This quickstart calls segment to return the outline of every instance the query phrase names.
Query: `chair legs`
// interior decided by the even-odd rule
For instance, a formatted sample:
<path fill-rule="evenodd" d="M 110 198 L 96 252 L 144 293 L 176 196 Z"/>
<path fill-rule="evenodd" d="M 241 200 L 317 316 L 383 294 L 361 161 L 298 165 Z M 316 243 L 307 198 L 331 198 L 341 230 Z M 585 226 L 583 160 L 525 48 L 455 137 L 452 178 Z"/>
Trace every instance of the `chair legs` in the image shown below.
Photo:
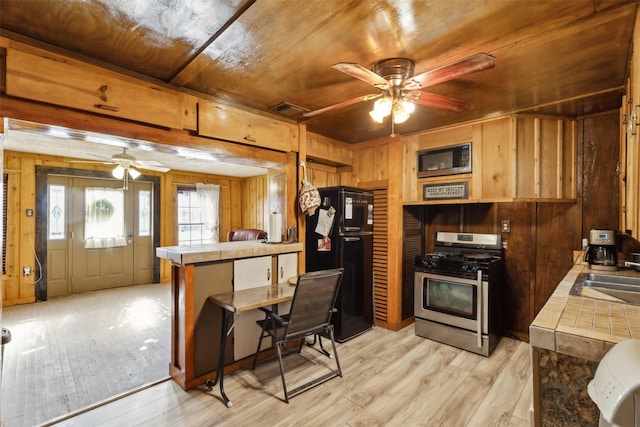
<path fill-rule="evenodd" d="M 306 344 L 330 358 L 335 358 L 336 365 L 336 369 L 329 372 L 304 384 L 297 387 L 290 391 L 287 388 L 283 357 L 283 348 L 287 342 L 276 339 L 275 345 L 277 353 L 281 378 L 284 395 L 284 402 L 289 403 L 289 398 L 294 396 L 314 386 L 337 376 L 342 377 L 342 373 L 340 365 L 332 327 L 330 326 L 321 334 L 326 338 L 330 338 L 334 357 L 323 347 L 320 333 L 316 334 L 313 343 Z M 255 369 L 262 340 L 265 335 L 265 324 L 263 324 L 263 330 L 259 341 L 258 348 L 254 357 L 253 369 Z M 320 349 L 313 347 L 315 343 L 316 337 L 319 341 Z M 299 353 L 305 341 L 303 337 L 299 347 Z"/>
<path fill-rule="evenodd" d="M 276 344 L 276 348 L 279 362 L 281 378 L 283 387 L 284 395 L 284 399 L 286 403 L 289 403 L 289 397 L 287 389 L 286 384 L 284 369 L 284 365 L 282 357 L 282 347 L 283 343 L 279 342 L 277 343 Z"/>

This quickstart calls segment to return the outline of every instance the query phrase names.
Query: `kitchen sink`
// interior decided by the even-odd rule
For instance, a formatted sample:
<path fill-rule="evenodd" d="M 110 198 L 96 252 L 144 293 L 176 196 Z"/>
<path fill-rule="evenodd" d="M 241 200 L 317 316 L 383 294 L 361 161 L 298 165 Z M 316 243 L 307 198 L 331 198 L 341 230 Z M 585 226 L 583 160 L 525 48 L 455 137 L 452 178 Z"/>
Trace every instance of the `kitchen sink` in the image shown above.
<path fill-rule="evenodd" d="M 570 292 L 571 295 L 577 295 L 614 301 L 625 302 L 635 304 L 640 304 L 640 277 L 632 276 L 615 275 L 596 273 L 581 273 L 576 280 Z"/>

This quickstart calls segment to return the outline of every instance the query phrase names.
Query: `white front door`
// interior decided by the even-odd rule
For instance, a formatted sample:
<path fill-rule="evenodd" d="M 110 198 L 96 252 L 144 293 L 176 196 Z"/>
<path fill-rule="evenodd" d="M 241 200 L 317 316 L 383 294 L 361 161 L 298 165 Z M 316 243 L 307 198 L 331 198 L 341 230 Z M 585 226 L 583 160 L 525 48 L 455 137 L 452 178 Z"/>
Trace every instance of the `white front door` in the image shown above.
<path fill-rule="evenodd" d="M 138 284 L 152 283 L 153 279 L 152 184 L 148 182 L 130 182 L 128 189 L 123 191 L 121 182 L 110 180 L 69 177 L 50 177 L 49 183 L 66 183 L 68 198 L 66 221 L 67 232 L 64 239 L 53 239 L 49 236 L 47 252 L 49 271 L 47 287 L 48 295 L 52 296 Z M 109 223 L 116 237 L 110 238 L 95 232 L 95 224 L 86 221 L 88 216 L 95 215 L 96 209 L 103 213 L 99 216 L 107 219 L 116 215 L 115 222 Z"/>

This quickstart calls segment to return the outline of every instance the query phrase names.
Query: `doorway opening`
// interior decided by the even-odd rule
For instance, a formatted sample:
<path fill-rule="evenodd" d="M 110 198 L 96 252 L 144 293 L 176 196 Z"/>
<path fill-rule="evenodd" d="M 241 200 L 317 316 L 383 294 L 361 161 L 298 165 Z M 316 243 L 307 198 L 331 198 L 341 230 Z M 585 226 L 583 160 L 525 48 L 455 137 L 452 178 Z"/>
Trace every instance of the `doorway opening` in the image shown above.
<path fill-rule="evenodd" d="M 86 239 L 80 237 L 84 232 L 87 207 L 86 202 L 89 188 L 119 188 L 121 182 L 113 180 L 108 172 L 36 166 L 36 201 L 38 214 L 36 218 L 36 254 L 41 263 L 41 279 L 36 285 L 36 301 L 46 301 L 50 294 L 55 295 L 73 293 L 74 287 L 79 291 L 146 283 L 158 283 L 160 279 L 160 262 L 153 252 L 160 242 L 160 177 L 142 175 L 121 194 L 125 201 L 123 209 L 127 211 L 128 231 L 125 230 L 124 244 L 108 248 L 86 248 Z M 70 214 L 65 239 L 50 239 L 48 231 L 51 217 L 55 211 L 49 209 L 49 186 L 66 182 L 72 194 L 67 205 Z M 144 199 L 149 198 L 148 208 L 151 212 L 144 212 Z M 150 218 L 148 225 L 143 224 L 144 218 Z M 103 197 L 102 204 L 107 203 Z M 108 204 L 114 208 L 113 203 Z"/>

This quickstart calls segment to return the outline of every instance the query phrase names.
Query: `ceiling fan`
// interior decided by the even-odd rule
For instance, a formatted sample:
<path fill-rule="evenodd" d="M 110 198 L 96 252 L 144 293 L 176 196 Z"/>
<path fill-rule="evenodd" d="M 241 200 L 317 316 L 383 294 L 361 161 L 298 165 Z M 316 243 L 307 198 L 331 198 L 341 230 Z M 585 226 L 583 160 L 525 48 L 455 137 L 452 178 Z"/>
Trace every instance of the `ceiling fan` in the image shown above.
<path fill-rule="evenodd" d="M 346 107 L 364 101 L 377 100 L 370 114 L 375 121 L 382 123 L 386 116 L 391 116 L 392 132 L 391 136 L 394 136 L 394 125 L 405 122 L 414 110 L 415 104 L 462 113 L 471 109 L 473 105 L 461 100 L 421 90 L 425 87 L 431 86 L 458 78 L 462 76 L 495 67 L 495 58 L 485 53 L 480 53 L 470 57 L 418 75 L 414 75 L 415 62 L 407 58 L 388 58 L 376 62 L 370 71 L 357 63 L 338 63 L 332 66 L 335 69 L 370 84 L 380 91 L 375 94 L 368 94 L 351 99 L 316 110 L 304 113 L 303 117 L 308 118 L 328 111 Z"/>
<path fill-rule="evenodd" d="M 103 160 L 99 161 L 87 160 L 69 160 L 70 163 L 83 163 L 106 164 L 117 165 L 112 171 L 112 174 L 115 178 L 123 180 L 123 188 L 128 189 L 128 178 L 135 179 L 142 174 L 136 169 L 142 169 L 151 170 L 159 172 L 168 172 L 171 168 L 164 167 L 160 162 L 153 160 L 139 160 L 135 157 L 127 153 L 127 148 L 123 148 L 121 153 L 116 153 L 109 159 L 93 155 L 93 156 L 102 158 Z"/>

